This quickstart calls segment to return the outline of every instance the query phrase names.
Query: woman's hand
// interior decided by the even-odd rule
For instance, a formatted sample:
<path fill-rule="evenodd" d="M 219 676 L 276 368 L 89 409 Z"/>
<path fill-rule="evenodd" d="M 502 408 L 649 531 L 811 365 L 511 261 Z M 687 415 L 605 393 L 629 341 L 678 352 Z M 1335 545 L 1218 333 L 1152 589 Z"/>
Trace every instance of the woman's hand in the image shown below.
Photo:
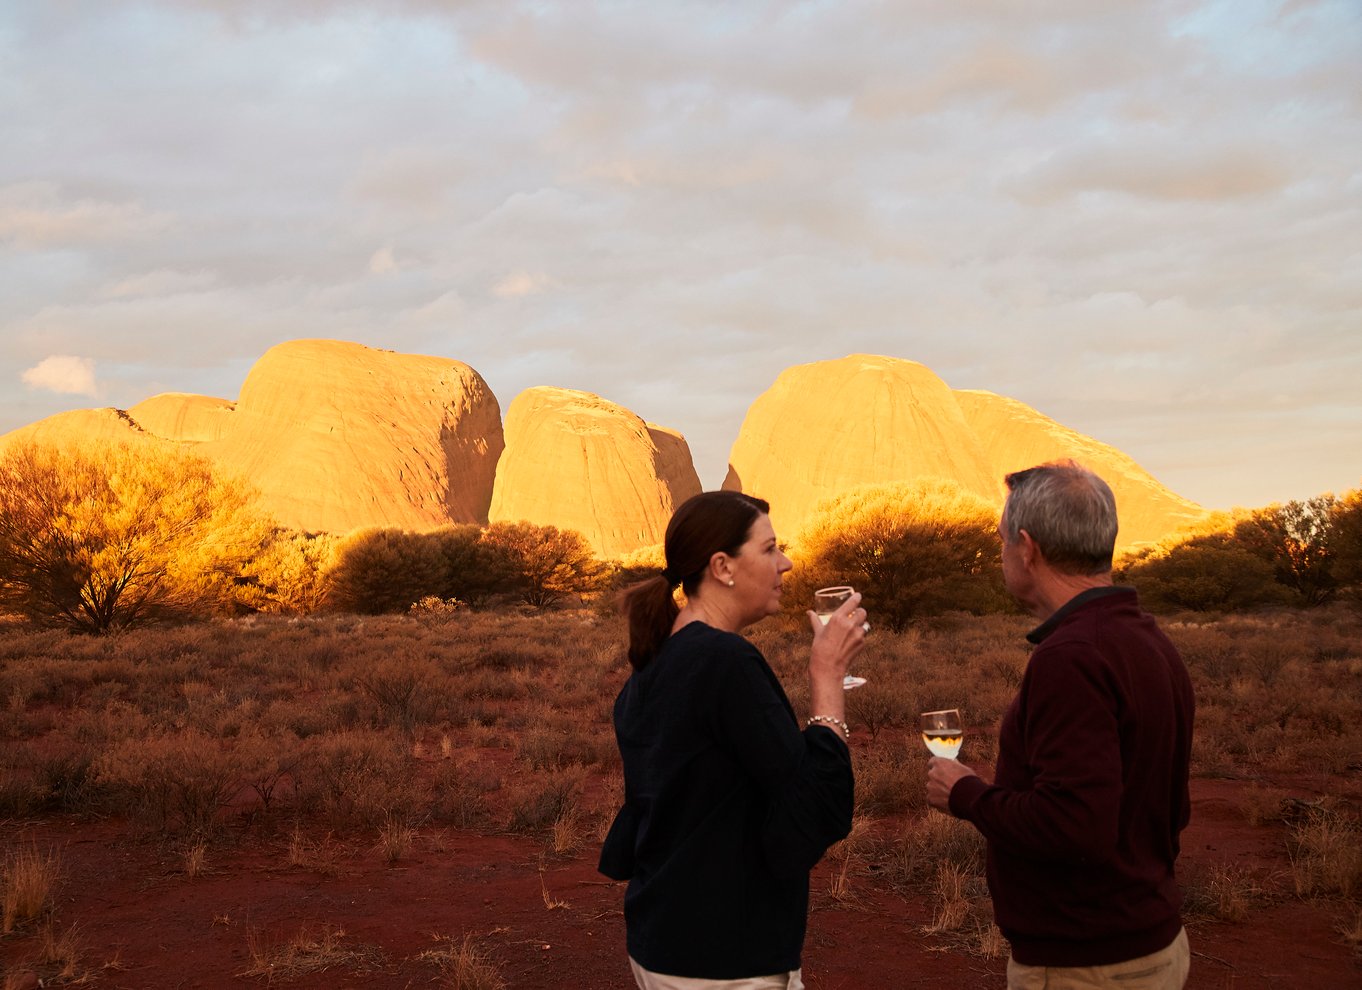
<path fill-rule="evenodd" d="M 842 681 L 852 661 L 862 650 L 866 635 L 866 612 L 860 605 L 862 595 L 856 591 L 830 617 L 825 626 L 813 610 L 807 611 L 813 635 L 809 667 L 812 714 L 821 715 L 844 719 L 845 699 Z"/>

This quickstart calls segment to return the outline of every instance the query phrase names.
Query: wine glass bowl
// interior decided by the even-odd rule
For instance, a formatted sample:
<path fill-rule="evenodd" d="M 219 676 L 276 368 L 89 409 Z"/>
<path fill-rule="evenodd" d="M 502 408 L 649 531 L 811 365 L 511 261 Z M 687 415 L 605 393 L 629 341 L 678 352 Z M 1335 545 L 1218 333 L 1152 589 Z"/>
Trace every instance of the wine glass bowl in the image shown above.
<path fill-rule="evenodd" d="M 826 626 L 833 613 L 855 592 L 851 586 L 834 586 L 819 589 L 814 592 L 814 605 L 813 610 L 822 624 Z"/>
<path fill-rule="evenodd" d="M 957 759 L 963 739 L 963 728 L 958 708 L 921 713 L 923 741 L 934 756 L 950 759 Z"/>
<path fill-rule="evenodd" d="M 847 600 L 855 592 L 852 586 L 833 586 L 816 590 L 813 595 L 814 601 L 813 610 L 821 623 L 826 626 L 832 616 Z M 850 690 L 866 684 L 866 679 L 848 674 L 843 679 L 843 690 Z M 870 627 L 866 623 L 866 631 Z"/>

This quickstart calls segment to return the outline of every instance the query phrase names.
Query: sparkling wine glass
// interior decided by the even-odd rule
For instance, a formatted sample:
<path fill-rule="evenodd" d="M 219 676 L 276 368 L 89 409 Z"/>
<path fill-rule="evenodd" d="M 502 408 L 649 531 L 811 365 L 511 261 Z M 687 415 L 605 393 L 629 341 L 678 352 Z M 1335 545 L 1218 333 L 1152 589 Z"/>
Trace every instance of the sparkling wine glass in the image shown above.
<path fill-rule="evenodd" d="M 826 626 L 832 615 L 855 591 L 851 586 L 835 586 L 819 589 L 814 592 L 814 611 L 821 623 Z M 843 690 L 850 690 L 866 683 L 866 679 L 848 674 L 843 679 Z"/>
<path fill-rule="evenodd" d="M 959 710 L 950 709 L 922 713 L 922 731 L 924 743 L 934 756 L 957 760 L 963 737 L 963 730 Z"/>

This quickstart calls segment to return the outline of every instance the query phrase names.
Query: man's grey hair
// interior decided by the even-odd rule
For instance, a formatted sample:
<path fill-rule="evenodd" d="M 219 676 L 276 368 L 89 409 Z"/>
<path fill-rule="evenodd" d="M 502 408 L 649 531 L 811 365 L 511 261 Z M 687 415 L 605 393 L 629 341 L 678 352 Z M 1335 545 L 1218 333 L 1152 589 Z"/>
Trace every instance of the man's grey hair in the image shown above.
<path fill-rule="evenodd" d="M 1003 512 L 1002 529 L 1008 543 L 1014 543 L 1023 529 L 1031 536 L 1049 564 L 1060 572 L 1088 575 L 1101 574 L 1111 569 L 1118 524 L 1115 500 L 1111 489 L 1099 476 L 1070 460 L 1050 463 L 1008 474 L 1005 479 L 1009 492 Z"/>

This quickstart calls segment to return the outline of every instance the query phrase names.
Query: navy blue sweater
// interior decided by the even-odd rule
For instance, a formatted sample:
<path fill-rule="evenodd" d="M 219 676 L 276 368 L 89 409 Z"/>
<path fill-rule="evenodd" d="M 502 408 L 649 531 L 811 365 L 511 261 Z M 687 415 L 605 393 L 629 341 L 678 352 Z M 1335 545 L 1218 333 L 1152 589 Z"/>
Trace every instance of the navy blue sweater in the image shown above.
<path fill-rule="evenodd" d="M 692 978 L 734 979 L 799 969 L 807 917 L 809 871 L 831 844 L 849 834 L 853 807 L 853 778 L 848 748 L 838 733 L 820 725 L 801 731 L 786 695 L 759 651 L 742 637 L 693 621 L 672 635 L 649 665 L 630 677 L 615 702 L 614 722 L 624 768 L 625 802 L 602 848 L 600 871 L 615 879 L 629 879 L 624 904 L 629 954 L 647 970 Z"/>

